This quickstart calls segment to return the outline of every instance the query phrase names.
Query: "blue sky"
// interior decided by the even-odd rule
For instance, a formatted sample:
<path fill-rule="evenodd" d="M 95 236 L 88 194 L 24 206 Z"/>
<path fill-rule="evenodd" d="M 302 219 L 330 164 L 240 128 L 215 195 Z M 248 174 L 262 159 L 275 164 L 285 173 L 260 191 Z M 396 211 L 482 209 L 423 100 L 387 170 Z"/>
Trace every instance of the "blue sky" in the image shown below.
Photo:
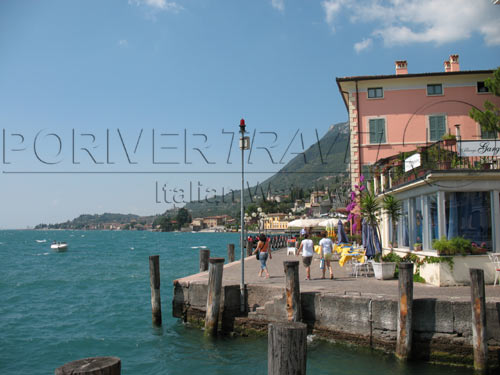
<path fill-rule="evenodd" d="M 255 130 L 259 141 L 270 150 L 274 165 L 265 150 L 254 150 L 248 168 L 254 172 L 272 172 L 280 168 L 279 160 L 286 161 L 315 141 L 315 128 L 322 136 L 331 124 L 347 121 L 347 114 L 335 82 L 335 77 L 377 74 L 394 74 L 394 60 L 407 59 L 410 73 L 442 71 L 444 61 L 452 53 L 460 54 L 461 70 L 492 69 L 500 64 L 500 7 L 489 0 L 422 1 L 272 0 L 186 0 L 26 1 L 2 0 L 0 4 L 0 108 L 1 150 L 6 156 L 0 165 L 0 228 L 23 228 L 30 225 L 65 221 L 83 213 L 110 212 L 152 214 L 165 211 L 171 205 L 157 202 L 156 185 L 188 190 L 190 183 L 219 192 L 240 186 L 239 166 L 240 161 L 235 138 L 229 155 L 232 131 L 236 131 L 240 118 L 245 118 L 251 136 Z M 263 180 L 269 175 L 254 173 L 247 176 L 250 184 Z M 21 172 L 101 172 L 80 174 L 10 173 Z M 155 160 L 178 164 L 153 164 L 153 129 L 155 133 Z M 146 174 L 126 174 L 117 172 L 153 172 Z"/>

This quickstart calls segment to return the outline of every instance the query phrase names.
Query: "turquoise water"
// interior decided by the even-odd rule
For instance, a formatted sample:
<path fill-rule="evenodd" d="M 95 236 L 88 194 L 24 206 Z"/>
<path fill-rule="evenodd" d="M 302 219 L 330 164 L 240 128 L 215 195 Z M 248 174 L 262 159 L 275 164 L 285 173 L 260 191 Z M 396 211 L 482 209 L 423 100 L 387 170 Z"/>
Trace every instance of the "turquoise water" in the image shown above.
<path fill-rule="evenodd" d="M 0 374 L 53 374 L 55 368 L 67 362 L 86 357 L 108 355 L 119 356 L 122 361 L 122 374 L 130 375 L 155 374 L 189 374 L 201 371 L 205 374 L 267 374 L 267 340 L 263 338 L 231 338 L 205 339 L 200 329 L 188 328 L 171 316 L 172 280 L 197 272 L 198 259 L 198 246 L 207 246 L 213 255 L 225 257 L 227 243 L 238 243 L 239 236 L 235 233 L 172 233 L 80 231 L 0 231 Z M 392 357 L 313 340 L 308 347 L 308 374 L 441 374 L 471 374 L 470 370 L 422 364 L 399 365 Z M 151 324 L 149 273 L 149 255 L 160 254 L 163 327 L 154 329 Z M 52 240 L 67 241 L 70 249 L 65 253 L 56 253 L 49 249 Z M 43 244 L 36 240 L 47 240 Z"/>

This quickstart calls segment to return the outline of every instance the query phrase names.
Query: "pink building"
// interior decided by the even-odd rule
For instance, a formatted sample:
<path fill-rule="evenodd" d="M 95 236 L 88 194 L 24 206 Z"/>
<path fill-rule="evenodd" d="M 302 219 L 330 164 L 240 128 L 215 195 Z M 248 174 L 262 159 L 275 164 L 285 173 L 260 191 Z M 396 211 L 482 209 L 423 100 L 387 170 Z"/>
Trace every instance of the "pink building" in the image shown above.
<path fill-rule="evenodd" d="M 378 160 L 401 152 L 414 150 L 417 146 L 438 142 L 445 133 L 460 135 L 462 140 L 475 140 L 497 138 L 497 134 L 482 131 L 481 127 L 469 117 L 469 111 L 473 106 L 483 110 L 483 104 L 486 99 L 500 106 L 500 99 L 491 94 L 484 85 L 485 79 L 492 76 L 493 70 L 460 71 L 458 55 L 451 55 L 449 60 L 444 62 L 444 72 L 408 74 L 407 61 L 396 61 L 396 71 L 394 75 L 364 76 L 337 78 L 337 83 L 348 112 L 350 125 L 351 183 L 356 183 L 365 166 L 369 166 Z"/>

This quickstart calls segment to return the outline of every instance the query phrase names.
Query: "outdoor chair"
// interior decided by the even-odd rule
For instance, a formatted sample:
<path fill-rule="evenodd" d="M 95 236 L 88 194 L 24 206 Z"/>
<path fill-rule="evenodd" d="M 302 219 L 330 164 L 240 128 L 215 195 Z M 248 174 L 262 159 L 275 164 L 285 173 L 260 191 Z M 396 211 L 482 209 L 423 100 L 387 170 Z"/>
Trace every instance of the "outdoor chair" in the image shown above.
<path fill-rule="evenodd" d="M 361 263 L 356 260 L 358 259 L 352 258 L 352 275 L 356 277 L 357 279 L 358 275 L 358 271 L 361 276 L 362 276 L 364 272 L 365 277 L 368 277 L 369 270 L 370 264 L 365 254 L 364 259 L 365 259 L 364 263 Z"/>
<path fill-rule="evenodd" d="M 497 282 L 498 279 L 499 281 L 500 271 L 500 255 L 498 254 L 488 254 L 491 261 L 494 267 L 495 273 L 495 278 L 494 283 L 493 285 L 495 286 Z"/>

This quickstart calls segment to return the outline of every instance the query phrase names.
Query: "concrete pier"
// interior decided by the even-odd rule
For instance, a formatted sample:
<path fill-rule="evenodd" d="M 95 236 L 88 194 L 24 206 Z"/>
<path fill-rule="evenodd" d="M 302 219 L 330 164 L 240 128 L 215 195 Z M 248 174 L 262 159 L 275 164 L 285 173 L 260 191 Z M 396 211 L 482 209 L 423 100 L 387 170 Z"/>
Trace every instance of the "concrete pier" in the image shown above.
<path fill-rule="evenodd" d="M 335 280 L 321 279 L 319 257 L 314 259 L 311 268 L 311 281 L 305 281 L 305 269 L 301 263 L 299 269 L 302 315 L 302 320 L 315 335 L 336 341 L 353 343 L 394 353 L 396 346 L 398 306 L 398 280 L 377 280 L 372 277 L 353 277 L 349 275 L 349 269 L 340 267 L 337 262 L 333 262 Z M 415 282 L 413 293 L 413 344 L 414 358 L 436 362 L 473 365 L 473 358 L 470 287 L 437 287 Z M 254 256 L 245 259 L 248 315 L 240 316 L 239 286 L 241 269 L 239 260 L 224 266 L 221 309 L 223 330 L 239 332 L 244 335 L 254 332 L 267 333 L 268 323 L 287 320 L 285 285 L 284 260 L 302 260 L 298 256 L 288 255 L 284 249 L 273 252 L 273 259 L 267 262 L 271 279 L 258 278 L 259 263 Z M 173 316 L 203 325 L 206 304 L 208 273 L 204 272 L 174 281 Z M 487 325 L 486 340 L 488 344 L 489 362 L 494 366 L 499 363 L 500 341 L 500 286 L 487 285 L 485 289 L 486 295 L 486 313 Z"/>

